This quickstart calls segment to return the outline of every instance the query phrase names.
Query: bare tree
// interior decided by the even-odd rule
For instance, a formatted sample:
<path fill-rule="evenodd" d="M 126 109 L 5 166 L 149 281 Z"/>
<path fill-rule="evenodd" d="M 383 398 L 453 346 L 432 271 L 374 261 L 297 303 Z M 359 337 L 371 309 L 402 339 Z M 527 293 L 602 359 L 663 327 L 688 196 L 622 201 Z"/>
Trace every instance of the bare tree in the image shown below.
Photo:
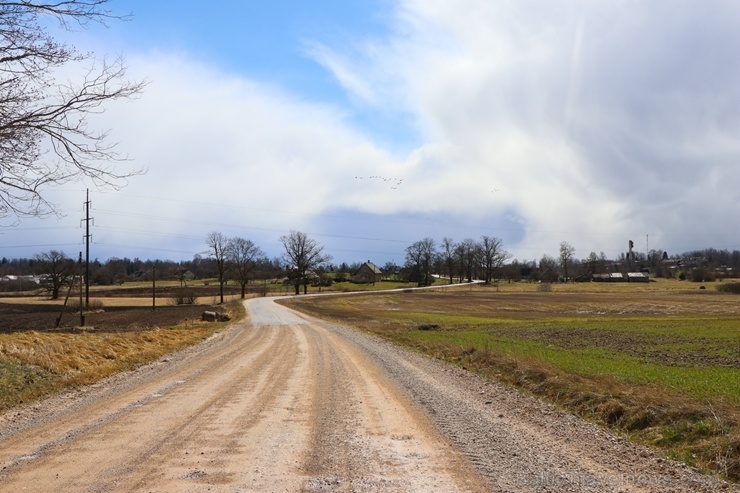
<path fill-rule="evenodd" d="M 33 257 L 39 265 L 39 270 L 42 274 L 41 283 L 50 293 L 53 300 L 58 299 L 61 288 L 68 285 L 73 279 L 75 268 L 75 262 L 60 251 L 54 250 L 37 254 Z"/>
<path fill-rule="evenodd" d="M 451 285 L 453 282 L 454 269 L 455 261 L 455 245 L 453 239 L 448 237 L 444 237 L 442 241 L 441 246 L 440 257 L 444 264 L 448 274 L 450 283 Z"/>
<path fill-rule="evenodd" d="M 208 253 L 211 259 L 215 261 L 218 277 L 219 284 L 220 302 L 223 305 L 224 299 L 223 289 L 226 282 L 226 273 L 230 266 L 228 253 L 228 238 L 219 232 L 213 231 L 207 235 L 206 242 L 209 248 Z"/>
<path fill-rule="evenodd" d="M 480 251 L 478 244 L 472 239 L 468 238 L 465 239 L 457 245 L 455 250 L 458 263 L 461 281 L 466 278 L 468 282 L 472 282 L 478 262 L 478 258 Z"/>
<path fill-rule="evenodd" d="M 80 54 L 73 47 L 55 40 L 43 26 L 42 17 L 55 18 L 63 29 L 70 29 L 72 24 L 83 27 L 90 23 L 104 24 L 110 19 L 121 19 L 105 9 L 106 0 L 71 0 L 48 2 L 30 0 L 0 1 L 0 164 L 0 219 L 47 215 L 55 212 L 54 207 L 42 195 L 43 188 L 88 176 L 96 185 L 119 188 L 125 184 L 126 178 L 142 172 L 138 170 L 117 170 L 112 164 L 127 159 L 115 152 L 115 143 L 110 142 L 106 131 L 96 131 L 88 128 L 89 115 L 101 113 L 105 103 L 115 100 L 132 98 L 140 94 L 145 83 L 125 80 L 125 69 L 121 57 L 112 61 L 95 59 L 89 54 Z M 64 66 L 78 66 L 87 65 L 87 73 L 76 82 L 55 80 L 55 73 Z"/>
<path fill-rule="evenodd" d="M 435 254 L 435 244 L 433 239 L 429 238 L 415 242 L 406 248 L 406 264 L 413 272 L 419 286 L 428 286 L 432 284 L 430 272 L 431 264 Z"/>
<path fill-rule="evenodd" d="M 502 247 L 503 243 L 501 239 L 483 235 L 479 245 L 480 259 L 484 272 L 484 279 L 486 284 L 490 284 L 492 280 L 495 270 L 500 269 L 505 261 L 512 256 Z"/>
<path fill-rule="evenodd" d="M 260 261 L 264 257 L 264 253 L 250 240 L 238 237 L 229 239 L 227 246 L 227 253 L 237 279 L 240 284 L 241 290 L 241 298 L 245 299 L 246 287 L 249 282 L 252 272 Z"/>
<path fill-rule="evenodd" d="M 565 241 L 560 243 L 560 252 L 559 259 L 564 271 L 564 276 L 566 283 L 568 280 L 568 264 L 572 259 L 575 252 L 575 248 Z"/>
<path fill-rule="evenodd" d="M 289 235 L 283 236 L 280 239 L 284 247 L 283 259 L 289 266 L 290 272 L 289 276 L 293 279 L 296 295 L 300 294 L 300 285 L 303 284 L 305 295 L 307 292 L 308 276 L 312 270 L 319 268 L 323 264 L 330 261 L 332 257 L 324 252 L 324 247 L 311 238 L 305 233 L 292 230 Z"/>
<path fill-rule="evenodd" d="M 596 274 L 598 269 L 598 258 L 597 254 L 593 251 L 592 250 L 587 258 L 587 262 L 589 267 L 590 274 Z"/>

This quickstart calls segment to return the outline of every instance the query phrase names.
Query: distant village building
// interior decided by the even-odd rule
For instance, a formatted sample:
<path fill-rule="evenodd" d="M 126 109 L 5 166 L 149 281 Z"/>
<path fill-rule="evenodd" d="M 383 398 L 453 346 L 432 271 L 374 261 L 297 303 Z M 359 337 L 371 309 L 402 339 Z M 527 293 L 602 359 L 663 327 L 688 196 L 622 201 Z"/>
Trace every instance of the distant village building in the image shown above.
<path fill-rule="evenodd" d="M 620 273 L 606 273 L 602 274 L 594 274 L 592 278 L 593 282 L 624 282 L 625 280 L 624 276 Z"/>
<path fill-rule="evenodd" d="M 351 281 L 357 283 L 372 283 L 379 282 L 382 278 L 383 272 L 374 264 L 369 260 L 362 265 L 351 275 Z"/>
<path fill-rule="evenodd" d="M 649 273 L 643 272 L 630 272 L 625 275 L 621 273 L 616 273 L 594 274 L 592 280 L 595 282 L 650 282 Z"/>
<path fill-rule="evenodd" d="M 40 284 L 43 279 L 43 276 L 25 275 L 18 276 L 16 275 L 5 275 L 0 278 L 0 282 L 25 282 L 37 284 Z"/>
<path fill-rule="evenodd" d="M 649 276 L 649 274 L 644 272 L 629 272 L 631 273 L 627 273 L 627 276 L 628 282 L 642 282 L 647 283 L 650 281 Z"/>

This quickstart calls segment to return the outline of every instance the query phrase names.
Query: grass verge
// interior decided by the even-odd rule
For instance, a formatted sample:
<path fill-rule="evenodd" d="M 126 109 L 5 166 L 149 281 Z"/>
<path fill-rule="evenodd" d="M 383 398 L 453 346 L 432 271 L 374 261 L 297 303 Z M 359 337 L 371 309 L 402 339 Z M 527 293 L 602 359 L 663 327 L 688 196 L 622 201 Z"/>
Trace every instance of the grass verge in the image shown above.
<path fill-rule="evenodd" d="M 164 355 L 202 341 L 227 324 L 223 323 L 190 323 L 182 326 L 131 331 L 97 333 L 93 330 L 60 333 L 35 331 L 6 334 L 0 334 L 0 413 L 17 405 L 69 389 L 91 384 L 117 372 L 128 370 L 155 360 Z M 237 301 L 226 305 L 233 322 L 245 316 L 243 304 Z"/>

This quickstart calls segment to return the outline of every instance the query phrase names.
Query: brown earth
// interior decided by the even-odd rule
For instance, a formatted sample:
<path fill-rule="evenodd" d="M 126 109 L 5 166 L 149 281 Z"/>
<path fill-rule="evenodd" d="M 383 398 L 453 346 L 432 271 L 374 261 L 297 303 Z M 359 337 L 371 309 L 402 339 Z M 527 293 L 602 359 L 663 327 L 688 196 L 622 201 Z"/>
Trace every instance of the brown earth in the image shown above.
<path fill-rule="evenodd" d="M 94 327 L 97 332 L 115 332 L 177 326 L 193 319 L 199 320 L 203 311 L 225 311 L 221 306 L 200 305 L 183 305 L 159 306 L 153 311 L 151 306 L 108 306 L 85 314 L 85 327 Z M 67 331 L 76 330 L 81 324 L 80 314 L 71 312 L 68 308 L 63 314 L 61 304 L 40 303 L 36 304 L 2 302 L 0 306 L 0 333 L 6 333 L 30 331 Z M 62 315 L 60 327 L 56 329 L 56 319 Z"/>

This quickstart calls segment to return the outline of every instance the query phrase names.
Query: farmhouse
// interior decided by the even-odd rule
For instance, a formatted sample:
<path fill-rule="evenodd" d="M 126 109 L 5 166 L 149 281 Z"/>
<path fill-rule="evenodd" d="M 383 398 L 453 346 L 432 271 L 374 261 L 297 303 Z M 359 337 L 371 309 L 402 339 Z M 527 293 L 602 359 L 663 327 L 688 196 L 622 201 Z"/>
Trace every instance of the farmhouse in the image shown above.
<path fill-rule="evenodd" d="M 351 277 L 351 281 L 357 283 L 372 283 L 379 282 L 382 277 L 382 271 L 374 264 L 369 260 L 361 265 Z"/>

